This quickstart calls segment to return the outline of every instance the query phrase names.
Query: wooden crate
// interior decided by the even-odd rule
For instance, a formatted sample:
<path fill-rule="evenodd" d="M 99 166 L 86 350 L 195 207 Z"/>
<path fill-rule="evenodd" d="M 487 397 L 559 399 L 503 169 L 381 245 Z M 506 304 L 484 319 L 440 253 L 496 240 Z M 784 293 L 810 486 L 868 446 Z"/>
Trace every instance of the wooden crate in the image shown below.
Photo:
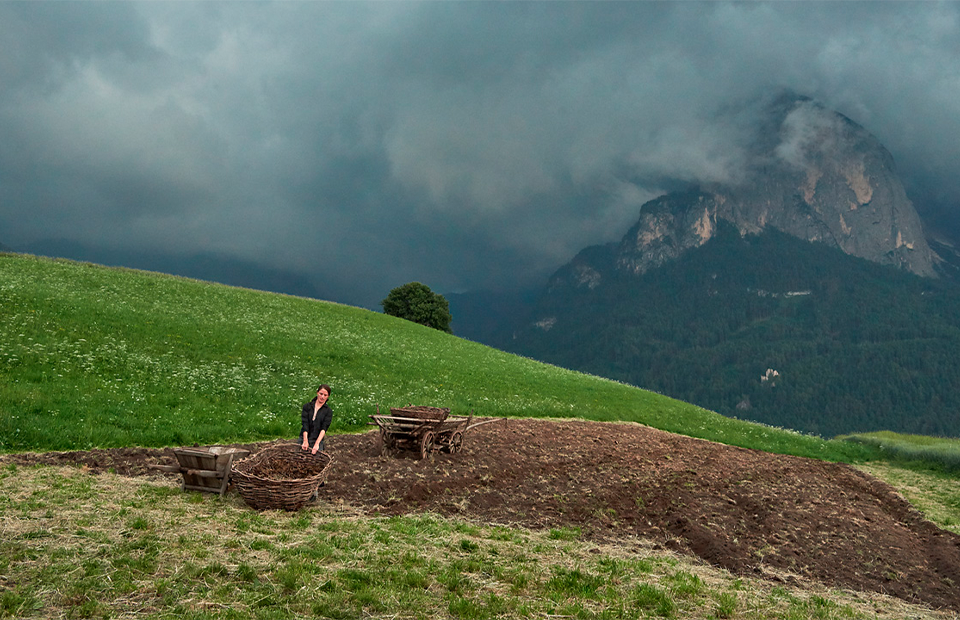
<path fill-rule="evenodd" d="M 183 478 L 181 489 L 185 491 L 191 490 L 216 493 L 222 495 L 228 488 L 233 461 L 247 456 L 249 451 L 241 449 L 217 446 L 173 448 L 173 452 L 179 464 L 172 466 L 160 466 L 156 468 L 168 471 L 179 472 Z"/>

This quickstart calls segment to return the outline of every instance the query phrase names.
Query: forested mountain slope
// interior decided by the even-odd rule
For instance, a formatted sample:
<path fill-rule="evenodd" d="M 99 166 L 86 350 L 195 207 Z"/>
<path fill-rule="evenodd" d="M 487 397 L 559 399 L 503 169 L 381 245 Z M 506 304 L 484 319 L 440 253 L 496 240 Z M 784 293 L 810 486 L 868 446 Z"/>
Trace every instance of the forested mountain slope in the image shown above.
<path fill-rule="evenodd" d="M 511 350 L 535 358 L 624 381 L 694 403 L 723 414 L 825 435 L 881 429 L 915 433 L 957 435 L 960 424 L 960 291 L 955 283 L 922 277 L 846 255 L 839 250 L 772 230 L 746 235 L 723 223 L 709 242 L 637 277 L 614 269 L 615 245 L 591 247 L 553 278 L 528 325 L 507 342 Z M 604 285 L 583 285 L 582 266 L 589 263 Z M 580 269 L 580 279 L 568 273 Z"/>

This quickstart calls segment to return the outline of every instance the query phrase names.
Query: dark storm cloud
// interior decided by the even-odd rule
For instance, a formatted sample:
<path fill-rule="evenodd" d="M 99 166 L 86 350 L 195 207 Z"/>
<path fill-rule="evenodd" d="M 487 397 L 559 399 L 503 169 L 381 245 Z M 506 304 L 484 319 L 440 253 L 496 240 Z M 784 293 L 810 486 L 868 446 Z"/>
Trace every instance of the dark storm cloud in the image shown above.
<path fill-rule="evenodd" d="M 635 221 L 641 203 L 683 183 L 739 180 L 757 104 L 785 87 L 816 98 L 866 126 L 892 151 L 920 210 L 950 215 L 960 200 L 960 181 L 951 168 L 960 154 L 960 24 L 954 3 L 298 3 L 64 3 L 6 2 L 0 10 L 0 242 L 16 247 L 42 238 L 64 238 L 88 244 L 179 252 L 220 252 L 336 282 L 346 301 L 374 306 L 392 286 L 416 279 L 445 292 L 540 279 L 587 244 L 616 240 Z"/>

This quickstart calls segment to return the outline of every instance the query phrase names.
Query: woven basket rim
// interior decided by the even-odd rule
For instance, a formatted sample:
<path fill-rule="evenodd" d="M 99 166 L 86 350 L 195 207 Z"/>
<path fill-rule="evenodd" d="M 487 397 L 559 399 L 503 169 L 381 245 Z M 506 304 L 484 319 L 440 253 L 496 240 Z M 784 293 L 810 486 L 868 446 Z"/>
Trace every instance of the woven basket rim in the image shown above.
<path fill-rule="evenodd" d="M 276 448 L 269 448 L 249 457 L 243 459 L 233 466 L 234 472 L 245 478 L 271 483 L 276 482 L 296 483 L 301 482 L 312 482 L 318 480 L 326 475 L 330 465 L 333 461 L 333 457 L 326 452 L 320 452 L 316 454 L 312 454 L 307 457 L 291 450 Z M 290 455 L 296 459 L 303 457 L 325 459 L 326 461 L 318 472 L 309 476 L 296 478 L 267 477 L 250 473 L 245 470 L 258 464 L 267 457 L 276 454 Z"/>

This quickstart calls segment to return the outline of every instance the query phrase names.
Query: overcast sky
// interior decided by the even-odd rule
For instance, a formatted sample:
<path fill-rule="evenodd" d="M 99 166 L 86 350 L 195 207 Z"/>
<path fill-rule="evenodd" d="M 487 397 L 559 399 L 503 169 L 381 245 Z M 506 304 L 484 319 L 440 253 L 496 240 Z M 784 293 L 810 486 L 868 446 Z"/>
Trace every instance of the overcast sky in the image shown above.
<path fill-rule="evenodd" d="M 54 237 L 102 247 L 182 253 L 212 251 L 306 274 L 329 283 L 343 302 L 375 307 L 392 287 L 416 279 L 443 293 L 540 281 L 588 244 L 618 240 L 638 218 L 640 204 L 681 183 L 735 179 L 753 104 L 784 87 L 815 98 L 866 127 L 892 152 L 918 210 L 945 213 L 960 203 L 960 4 L 928 2 L 742 3 L 698 2 L 380 2 L 4 2 L 0 4 L 0 241 L 15 248 Z"/>

